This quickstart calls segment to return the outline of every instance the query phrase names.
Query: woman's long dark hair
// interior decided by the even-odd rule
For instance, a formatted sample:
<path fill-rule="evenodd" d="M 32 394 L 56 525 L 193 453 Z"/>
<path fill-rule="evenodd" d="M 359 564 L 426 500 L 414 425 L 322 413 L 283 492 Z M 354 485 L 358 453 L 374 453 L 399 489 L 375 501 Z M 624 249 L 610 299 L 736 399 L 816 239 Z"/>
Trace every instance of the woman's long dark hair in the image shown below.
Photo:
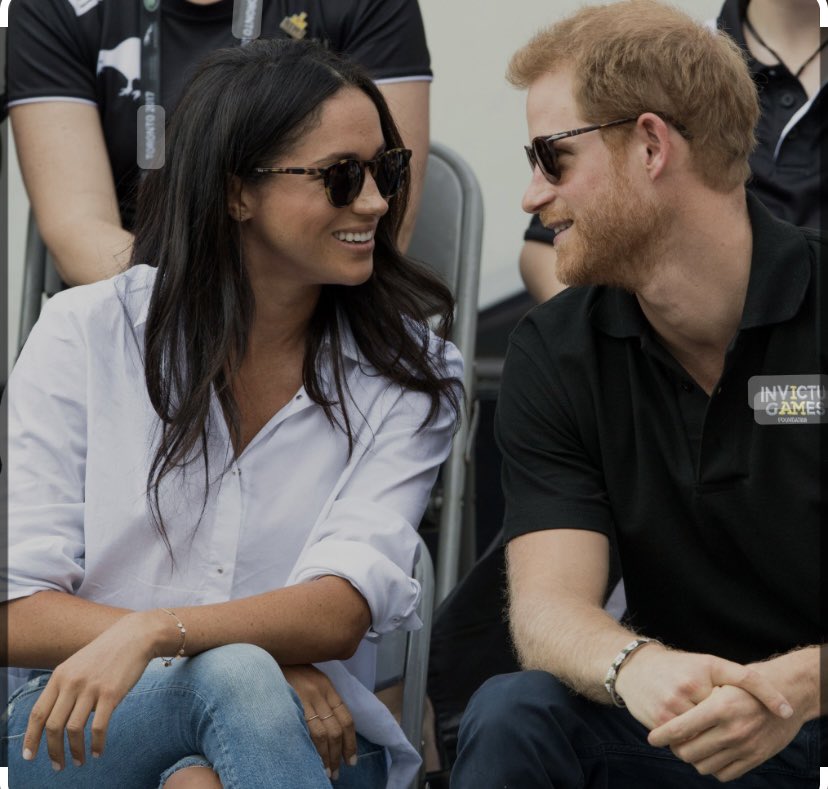
<path fill-rule="evenodd" d="M 226 417 L 234 444 L 240 439 L 240 413 L 230 384 L 246 352 L 255 306 L 253 292 L 240 255 L 239 229 L 228 211 L 228 186 L 233 175 L 248 184 L 262 178 L 253 168 L 269 166 L 318 121 L 323 102 L 348 85 L 368 94 L 378 111 L 387 148 L 402 147 L 402 141 L 381 93 L 360 68 L 311 41 L 258 40 L 244 47 L 217 51 L 205 60 L 186 87 L 167 131 L 166 166 L 148 173 L 140 189 L 131 265 L 144 263 L 158 267 L 146 324 L 145 375 L 150 400 L 161 420 L 160 439 L 148 474 L 147 489 L 153 521 L 169 550 L 170 544 L 160 510 L 159 487 L 164 476 L 204 456 L 205 504 L 210 480 L 207 446 L 211 395 L 214 390 Z M 453 298 L 447 287 L 427 269 L 401 255 L 395 241 L 408 200 L 408 185 L 393 198 L 376 231 L 373 274 L 365 283 L 354 287 L 324 285 L 309 327 L 303 366 L 303 382 L 309 397 L 323 408 L 328 420 L 346 432 L 350 454 L 355 439 L 345 404 L 347 392 L 337 316 L 342 312 L 366 361 L 391 382 L 428 395 L 432 403 L 423 427 L 435 417 L 444 398 L 459 417 L 458 383 L 429 352 L 428 319 L 439 316 L 441 336 L 447 336 L 453 316 Z M 329 337 L 335 397 L 329 395 L 320 376 L 319 365 L 325 339 Z"/>

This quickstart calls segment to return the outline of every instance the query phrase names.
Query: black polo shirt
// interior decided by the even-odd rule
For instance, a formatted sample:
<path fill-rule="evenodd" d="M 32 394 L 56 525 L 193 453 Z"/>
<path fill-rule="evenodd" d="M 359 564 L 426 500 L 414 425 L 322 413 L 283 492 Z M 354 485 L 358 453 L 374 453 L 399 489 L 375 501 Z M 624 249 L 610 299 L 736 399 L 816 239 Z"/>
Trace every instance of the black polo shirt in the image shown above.
<path fill-rule="evenodd" d="M 743 23 L 750 0 L 725 0 L 717 25 L 731 35 L 745 54 L 758 91 L 761 109 L 760 119 L 756 130 L 758 145 L 750 159 L 752 177 L 747 186 L 776 216 L 801 226 L 818 227 L 825 198 L 821 195 L 820 182 L 822 172 L 820 150 L 826 129 L 826 118 L 822 108 L 824 104 L 824 86 L 809 105 L 807 94 L 799 81 L 784 64 L 764 65 L 753 58 L 744 38 Z M 797 69 L 800 63 L 787 64 Z"/>
<path fill-rule="evenodd" d="M 747 198 L 754 237 L 750 278 L 741 325 L 727 352 L 723 375 L 712 397 L 708 397 L 658 341 L 633 295 L 613 287 L 571 288 L 530 312 L 512 335 L 498 403 L 496 435 L 503 454 L 503 483 L 506 500 L 505 531 L 507 540 L 531 531 L 560 528 L 588 529 L 618 538 L 631 626 L 674 647 L 750 662 L 797 646 L 822 642 L 818 602 L 820 510 L 819 434 L 826 427 L 792 418 L 775 424 L 758 424 L 748 391 L 752 376 L 779 376 L 779 384 L 827 372 L 817 348 L 818 260 L 823 245 L 817 234 L 776 220 L 752 197 Z"/>

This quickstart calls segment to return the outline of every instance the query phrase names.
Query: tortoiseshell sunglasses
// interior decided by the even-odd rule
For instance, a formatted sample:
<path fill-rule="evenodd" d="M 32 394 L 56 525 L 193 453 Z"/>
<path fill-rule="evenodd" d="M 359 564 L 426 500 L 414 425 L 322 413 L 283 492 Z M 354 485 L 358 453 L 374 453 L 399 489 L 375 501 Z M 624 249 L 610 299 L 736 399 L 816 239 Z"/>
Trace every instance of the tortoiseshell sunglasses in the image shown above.
<path fill-rule="evenodd" d="M 254 172 L 261 173 L 322 175 L 328 201 L 335 207 L 344 207 L 350 205 L 357 197 L 363 188 L 366 169 L 370 170 L 382 198 L 390 198 L 401 189 L 408 171 L 412 150 L 397 148 L 382 153 L 372 160 L 362 161 L 354 159 L 344 159 L 322 168 L 300 167 L 287 167 L 255 168 Z"/>

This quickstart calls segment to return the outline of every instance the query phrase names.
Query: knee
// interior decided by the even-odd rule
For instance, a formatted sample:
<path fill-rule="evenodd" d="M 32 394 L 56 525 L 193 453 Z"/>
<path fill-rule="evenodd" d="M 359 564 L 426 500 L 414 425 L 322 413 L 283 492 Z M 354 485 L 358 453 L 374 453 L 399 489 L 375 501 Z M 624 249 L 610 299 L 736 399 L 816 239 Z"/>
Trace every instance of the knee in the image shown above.
<path fill-rule="evenodd" d="M 571 699 L 571 692 L 557 679 L 546 671 L 521 671 L 515 673 L 496 676 L 485 682 L 472 697 L 467 707 L 461 723 L 461 738 L 473 731 L 476 736 L 487 733 L 497 737 L 508 736 L 511 732 L 520 737 L 524 735 L 528 726 L 539 725 L 542 719 L 548 721 L 550 714 L 555 717 L 555 710 L 565 707 Z"/>
<path fill-rule="evenodd" d="M 221 706 L 228 704 L 243 707 L 252 703 L 257 705 L 266 702 L 280 706 L 278 702 L 292 702 L 291 690 L 277 662 L 268 652 L 252 644 L 231 644 L 206 651 L 188 660 L 188 672 L 198 685 L 208 687 L 210 697 Z"/>

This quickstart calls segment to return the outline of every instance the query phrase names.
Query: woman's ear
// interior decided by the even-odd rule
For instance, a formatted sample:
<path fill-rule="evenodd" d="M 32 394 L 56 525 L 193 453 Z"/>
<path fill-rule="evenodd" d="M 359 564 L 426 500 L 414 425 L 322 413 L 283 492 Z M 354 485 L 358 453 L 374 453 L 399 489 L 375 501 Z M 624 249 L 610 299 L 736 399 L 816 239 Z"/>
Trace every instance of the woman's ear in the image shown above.
<path fill-rule="evenodd" d="M 239 222 L 243 222 L 250 218 L 249 204 L 249 196 L 248 191 L 239 176 L 234 175 L 229 178 L 227 189 L 227 196 L 228 212 L 233 220 Z"/>

